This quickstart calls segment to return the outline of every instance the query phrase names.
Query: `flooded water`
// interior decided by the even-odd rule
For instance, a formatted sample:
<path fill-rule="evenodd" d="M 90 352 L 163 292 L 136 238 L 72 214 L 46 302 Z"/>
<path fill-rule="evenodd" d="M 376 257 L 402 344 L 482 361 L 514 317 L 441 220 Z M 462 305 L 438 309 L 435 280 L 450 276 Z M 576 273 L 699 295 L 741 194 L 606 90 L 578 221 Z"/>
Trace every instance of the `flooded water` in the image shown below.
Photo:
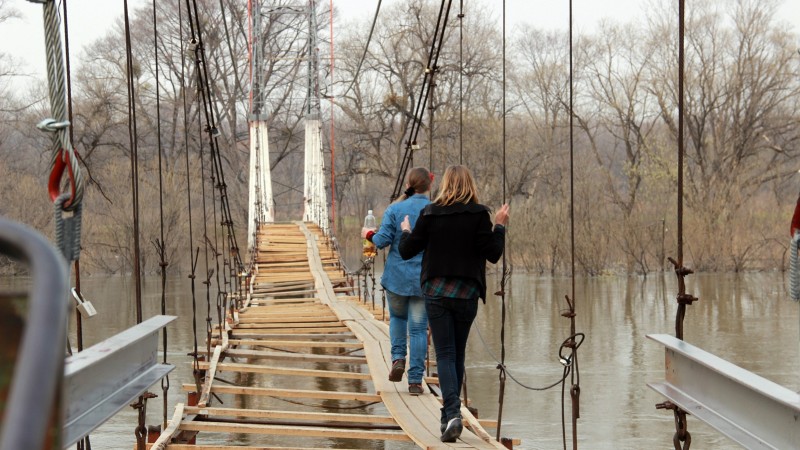
<path fill-rule="evenodd" d="M 671 449 L 674 426 L 672 414 L 653 408 L 662 399 L 645 385 L 664 378 L 664 350 L 645 336 L 650 333 L 674 334 L 676 281 L 673 274 L 657 274 L 646 277 L 604 277 L 576 280 L 577 331 L 586 333 L 586 339 L 579 351 L 581 394 L 581 417 L 578 424 L 579 447 L 585 449 Z M 686 290 L 700 298 L 686 313 L 685 338 L 689 342 L 797 392 L 800 388 L 799 305 L 788 299 L 782 274 L 691 275 Z M 518 274 L 512 278 L 506 321 L 506 362 L 511 374 L 526 386 L 544 386 L 559 380 L 563 370 L 558 361 L 558 347 L 569 334 L 569 321 L 559 314 L 565 308 L 564 295 L 569 293 L 570 279 L 538 277 Z M 561 401 L 562 395 L 560 385 L 543 393 L 524 389 L 509 379 L 506 387 L 502 435 L 522 439 L 521 449 L 562 449 Z M 467 362 L 469 396 L 483 418 L 496 418 L 498 408 L 498 372 L 492 355 L 500 355 L 500 300 L 492 297 L 481 307 L 469 344 Z M 133 286 L 128 279 L 117 277 L 93 277 L 82 280 L 83 291 L 98 310 L 98 316 L 84 323 L 86 347 L 134 324 Z M 179 386 L 192 381 L 188 355 L 193 343 L 191 295 L 187 278 L 170 278 L 167 289 L 168 313 L 180 316 L 169 328 L 169 361 L 177 366 L 170 379 L 169 416 L 175 403 L 186 399 Z M 94 449 L 129 449 L 134 447 L 135 414 L 129 407 L 92 435 Z M 689 425 L 694 448 L 709 449 L 740 448 L 690 416 Z M 144 282 L 145 318 L 158 313 L 160 308 L 160 279 L 150 277 Z M 266 443 L 268 438 L 206 436 L 202 443 Z M 198 332 L 201 346 L 205 329 L 206 295 L 201 291 L 198 296 Z M 162 416 L 161 398 L 148 402 L 148 424 L 159 424 Z M 385 446 L 378 442 L 340 441 L 337 446 L 374 448 Z M 566 387 L 567 440 L 571 440 L 569 391 Z M 334 447 L 334 441 L 316 440 L 313 445 Z M 3 279 L 0 285 L 18 284 L 23 281 Z M 276 445 L 299 445 L 296 441 L 276 441 Z M 346 390 L 369 389 L 349 385 Z M 407 448 L 396 443 L 385 447 Z M 74 320 L 71 340 L 75 345 Z M 160 395 L 160 385 L 151 390 Z"/>

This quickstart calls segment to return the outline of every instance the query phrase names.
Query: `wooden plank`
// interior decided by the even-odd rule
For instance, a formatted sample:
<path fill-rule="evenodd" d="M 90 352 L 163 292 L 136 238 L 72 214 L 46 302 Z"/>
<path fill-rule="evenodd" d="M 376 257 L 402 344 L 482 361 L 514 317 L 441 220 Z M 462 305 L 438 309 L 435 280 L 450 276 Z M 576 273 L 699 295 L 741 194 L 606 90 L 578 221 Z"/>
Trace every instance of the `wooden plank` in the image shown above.
<path fill-rule="evenodd" d="M 268 322 L 261 322 L 241 323 L 236 329 L 291 329 L 295 330 L 300 329 L 323 329 L 347 331 L 347 327 L 343 325 L 338 320 L 334 322 L 293 322 L 287 321 L 282 323 Z"/>
<path fill-rule="evenodd" d="M 256 298 L 257 301 L 268 301 L 274 304 L 259 306 L 253 306 L 246 312 L 255 316 L 274 315 L 288 315 L 295 314 L 299 315 L 312 314 L 333 314 L 329 307 L 322 304 L 317 298 L 309 298 L 297 299 L 303 302 L 299 304 L 288 302 L 289 299 L 269 300 Z"/>
<path fill-rule="evenodd" d="M 369 430 L 317 427 L 290 427 L 275 425 L 263 425 L 207 422 L 189 422 L 181 424 L 181 430 L 196 431 L 202 431 L 220 433 L 261 434 L 274 435 L 357 439 L 379 440 L 410 441 L 409 437 L 402 431 L 386 430 Z"/>
<path fill-rule="evenodd" d="M 271 315 L 259 316 L 250 316 L 250 315 L 240 318 L 240 323 L 266 324 L 270 323 L 287 324 L 295 323 L 299 324 L 320 323 L 333 323 L 342 324 L 336 316 L 332 314 L 328 316 L 317 316 L 313 315 L 293 317 L 294 316 L 272 317 Z"/>
<path fill-rule="evenodd" d="M 405 392 L 405 383 L 393 383 L 388 381 L 388 373 L 391 362 L 388 326 L 376 320 L 372 314 L 366 310 L 371 305 L 360 305 L 340 300 L 331 286 L 332 282 L 329 275 L 322 270 L 318 259 L 319 253 L 310 252 L 311 271 L 314 276 L 322 302 L 330 305 L 337 315 L 364 344 L 364 351 L 367 358 L 376 391 L 380 394 L 388 410 L 415 443 L 423 448 L 445 447 L 502 448 L 499 444 L 485 442 L 466 429 L 457 443 L 442 443 L 439 439 L 441 433 L 439 429 L 440 404 L 436 398 L 431 395 L 412 396 Z M 476 421 L 474 426 L 485 433 Z"/>
<path fill-rule="evenodd" d="M 169 450 L 239 450 L 243 449 L 248 450 L 330 450 L 329 448 L 307 447 L 277 447 L 269 446 L 271 447 L 257 446 L 245 446 L 209 445 L 169 444 L 167 448 Z M 146 444 L 148 450 L 151 449 L 153 444 Z"/>
<path fill-rule="evenodd" d="M 267 338 L 273 340 L 281 339 L 294 340 L 302 338 L 309 339 L 320 339 L 346 341 L 354 339 L 353 333 L 338 333 L 334 334 L 316 333 L 294 333 L 290 334 L 286 333 L 279 333 L 267 332 L 256 330 L 248 330 L 248 332 L 237 332 L 235 329 L 231 338 L 250 339 L 256 339 Z"/>
<path fill-rule="evenodd" d="M 483 427 L 493 428 L 497 428 L 498 422 L 497 420 L 493 419 L 478 419 L 479 424 Z"/>
<path fill-rule="evenodd" d="M 208 415 L 220 417 L 237 417 L 254 418 L 277 419 L 286 419 L 316 421 L 328 421 L 362 423 L 392 425 L 396 425 L 396 421 L 390 416 L 366 414 L 353 414 L 287 411 L 248 409 L 224 408 L 210 408 L 186 407 L 184 411 L 188 414 Z"/>
<path fill-rule="evenodd" d="M 178 432 L 179 426 L 182 420 L 184 412 L 184 403 L 177 403 L 172 419 L 169 424 L 160 435 L 151 448 L 154 450 L 164 450 L 174 435 Z"/>
<path fill-rule="evenodd" d="M 287 282 L 280 282 L 265 284 L 260 287 L 269 288 L 274 287 L 293 286 L 299 284 L 311 284 L 313 283 L 305 282 L 298 282 L 291 281 Z M 260 286 L 256 286 L 257 289 Z"/>
<path fill-rule="evenodd" d="M 263 319 L 271 319 L 275 321 L 298 319 L 298 321 L 306 321 L 315 318 L 324 321 L 339 320 L 327 307 L 319 307 L 319 308 L 292 310 L 283 310 L 267 311 L 263 310 L 250 312 L 246 314 L 240 314 L 240 320 Z"/>
<path fill-rule="evenodd" d="M 221 371 L 245 373 L 257 373 L 288 376 L 314 377 L 321 378 L 347 379 L 370 380 L 371 378 L 368 373 L 361 373 L 337 371 L 293 368 L 283 368 L 260 365 L 233 363 L 221 363 L 216 366 L 216 371 Z M 209 364 L 204 362 L 200 362 L 199 366 L 204 369 L 208 368 Z"/>
<path fill-rule="evenodd" d="M 270 298 L 255 298 L 254 301 L 259 304 L 265 304 L 269 306 L 274 305 L 280 305 L 284 304 L 288 305 L 297 304 L 321 304 L 319 299 L 311 297 L 300 297 L 298 298 L 284 298 L 280 299 Z"/>
<path fill-rule="evenodd" d="M 223 352 L 226 356 L 241 358 L 245 358 L 253 360 L 268 359 L 272 360 L 297 362 L 322 363 L 366 364 L 366 358 L 362 356 L 302 353 L 240 349 L 229 349 Z"/>
<path fill-rule="evenodd" d="M 359 342 L 333 342 L 311 341 L 305 341 L 269 340 L 247 339 L 232 339 L 228 342 L 232 345 L 263 346 L 267 347 L 308 348 L 342 348 L 359 349 L 363 348 L 363 343 Z"/>
<path fill-rule="evenodd" d="M 259 295 L 277 293 L 295 290 L 302 290 L 307 289 L 313 287 L 313 284 L 306 282 L 299 283 L 294 283 L 284 286 L 268 286 L 256 288 L 253 293 Z"/>
<path fill-rule="evenodd" d="M 257 293 L 260 295 L 264 295 L 268 297 L 276 297 L 297 296 L 315 294 L 317 290 L 313 289 L 296 289 L 296 290 L 276 292 L 264 293 Z"/>
<path fill-rule="evenodd" d="M 305 333 L 343 333 L 351 331 L 345 326 L 312 327 L 293 327 L 271 326 L 260 326 L 252 324 L 245 325 L 241 325 L 236 328 L 248 332 L 264 332 L 265 334 L 274 333 L 294 334 Z"/>
<path fill-rule="evenodd" d="M 220 356 L 222 352 L 222 345 L 217 345 L 215 349 L 209 365 L 209 369 L 206 374 L 206 378 L 203 386 L 201 395 L 198 401 L 198 405 L 202 407 L 206 406 L 209 400 L 212 388 L 212 386 Z"/>
<path fill-rule="evenodd" d="M 331 391 L 319 391 L 288 389 L 245 387 L 239 386 L 225 386 L 217 385 L 212 387 L 212 392 L 217 393 L 241 395 L 265 396 L 291 398 L 307 398 L 331 400 L 341 400 L 365 402 L 381 402 L 381 396 L 374 394 L 353 392 Z M 193 384 L 182 384 L 182 390 L 189 392 L 194 391 L 197 387 Z"/>

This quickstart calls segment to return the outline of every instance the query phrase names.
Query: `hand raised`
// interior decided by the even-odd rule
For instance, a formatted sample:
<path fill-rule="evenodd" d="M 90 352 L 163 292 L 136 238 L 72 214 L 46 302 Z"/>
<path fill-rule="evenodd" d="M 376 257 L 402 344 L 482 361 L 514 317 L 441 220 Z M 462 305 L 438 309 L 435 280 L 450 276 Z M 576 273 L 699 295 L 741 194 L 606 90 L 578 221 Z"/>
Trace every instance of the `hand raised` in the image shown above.
<path fill-rule="evenodd" d="M 506 203 L 498 210 L 495 216 L 495 223 L 505 226 L 508 222 L 509 216 L 509 205 Z"/>
<path fill-rule="evenodd" d="M 412 232 L 411 231 L 411 227 L 409 217 L 410 216 L 406 215 L 403 220 L 400 226 L 402 231 Z"/>

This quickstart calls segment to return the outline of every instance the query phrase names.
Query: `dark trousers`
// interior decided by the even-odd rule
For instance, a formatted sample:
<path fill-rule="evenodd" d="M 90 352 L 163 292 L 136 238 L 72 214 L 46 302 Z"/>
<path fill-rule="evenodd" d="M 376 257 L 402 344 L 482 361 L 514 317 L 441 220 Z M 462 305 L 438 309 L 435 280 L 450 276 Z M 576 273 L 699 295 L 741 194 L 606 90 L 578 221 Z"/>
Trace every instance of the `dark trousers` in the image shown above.
<path fill-rule="evenodd" d="M 441 408 L 441 422 L 445 423 L 455 417 L 460 417 L 461 402 L 459 397 L 465 370 L 465 351 L 471 325 L 477 315 L 478 299 L 436 298 L 427 297 L 426 302 L 427 315 L 436 353 L 438 375 L 443 398 L 443 408 Z"/>

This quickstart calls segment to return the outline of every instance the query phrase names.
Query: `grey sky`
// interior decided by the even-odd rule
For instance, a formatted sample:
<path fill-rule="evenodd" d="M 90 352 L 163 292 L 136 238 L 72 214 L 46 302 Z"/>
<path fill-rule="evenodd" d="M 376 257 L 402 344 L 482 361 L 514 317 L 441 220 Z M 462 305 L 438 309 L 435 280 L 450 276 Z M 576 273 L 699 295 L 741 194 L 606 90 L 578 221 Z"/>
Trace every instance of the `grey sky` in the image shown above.
<path fill-rule="evenodd" d="M 0 51 L 11 54 L 21 64 L 24 72 L 41 79 L 44 75 L 45 55 L 44 50 L 41 5 L 21 0 L 11 3 L 22 13 L 23 17 L 3 24 L 0 28 Z M 97 0 L 70 0 L 68 4 L 70 25 L 70 42 L 72 55 L 78 55 L 82 47 L 103 34 L 111 23 L 123 13 L 123 1 Z M 622 22 L 643 18 L 646 6 L 657 0 L 574 0 L 573 7 L 577 31 L 590 30 L 602 19 L 610 19 Z M 569 3 L 565 0 L 507 0 L 506 9 L 510 27 L 525 22 L 541 27 L 552 28 L 566 28 Z M 367 22 L 373 15 L 377 0 L 334 0 L 334 6 L 340 10 L 345 21 L 356 20 Z M 800 31 L 800 0 L 788 0 L 783 2 L 778 15 L 790 25 L 796 32 Z M 466 12 L 477 1 L 488 4 L 495 9 L 495 17 L 499 22 L 502 0 L 464 0 Z M 131 8 L 151 3 L 151 0 L 128 0 Z M 401 0 L 384 0 L 384 6 Z M 458 8 L 459 0 L 453 0 L 454 7 Z M 331 0 L 317 0 L 325 3 Z"/>

